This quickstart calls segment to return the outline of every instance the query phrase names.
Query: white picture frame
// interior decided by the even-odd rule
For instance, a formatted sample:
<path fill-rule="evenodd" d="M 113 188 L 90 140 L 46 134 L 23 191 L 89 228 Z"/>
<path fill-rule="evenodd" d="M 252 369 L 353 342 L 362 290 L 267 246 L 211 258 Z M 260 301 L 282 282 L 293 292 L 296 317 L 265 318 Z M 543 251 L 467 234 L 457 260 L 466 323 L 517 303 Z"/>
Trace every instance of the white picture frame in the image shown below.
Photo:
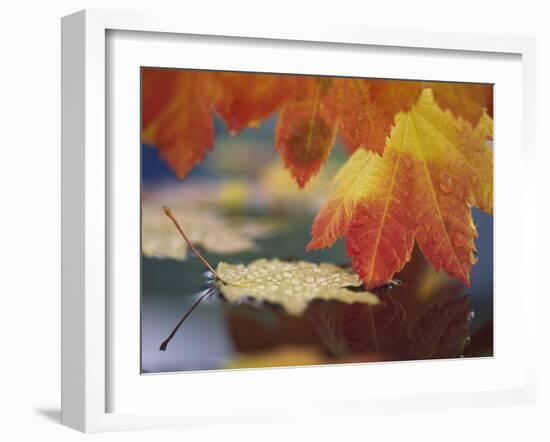
<path fill-rule="evenodd" d="M 408 31 L 396 32 L 311 23 L 297 27 L 283 27 L 267 22 L 220 22 L 192 17 L 165 17 L 150 14 L 87 10 L 62 18 L 62 423 L 84 432 L 104 431 L 338 415 L 360 415 L 382 410 L 390 411 L 496 405 L 510 403 L 533 403 L 536 392 L 534 354 L 536 291 L 527 271 L 536 257 L 534 171 L 535 44 L 533 39 Z M 504 341 L 494 357 L 465 366 L 463 361 L 406 362 L 393 364 L 349 364 L 344 366 L 201 373 L 193 374 L 193 386 L 184 386 L 194 407 L 158 406 L 160 396 L 151 397 L 160 389 L 166 396 L 184 374 L 164 375 L 148 381 L 135 370 L 135 344 L 129 352 L 117 351 L 117 340 L 129 339 L 119 334 L 117 324 L 127 320 L 130 338 L 135 331 L 135 304 L 121 317 L 115 303 L 128 300 L 112 300 L 119 282 L 113 282 L 113 263 L 122 258 L 114 245 L 123 235 L 117 227 L 118 217 L 136 215 L 131 205 L 121 210 L 118 202 L 127 189 L 117 183 L 135 183 L 135 162 L 127 162 L 128 176 L 109 147 L 121 136 L 140 137 L 131 130 L 137 119 L 118 120 L 116 106 L 131 106 L 122 99 L 113 107 L 110 82 L 116 82 L 118 74 L 109 68 L 117 56 L 129 69 L 139 65 L 141 55 L 134 58 L 136 45 L 146 45 L 148 39 L 168 38 L 172 43 L 184 41 L 187 35 L 196 39 L 212 37 L 228 48 L 235 42 L 249 41 L 254 48 L 264 43 L 305 50 L 319 46 L 337 55 L 339 51 L 373 48 L 381 54 L 398 48 L 400 58 L 420 49 L 420 58 L 430 57 L 430 72 L 415 74 L 436 79 L 490 79 L 480 74 L 461 72 L 443 78 L 444 61 L 439 75 L 437 59 L 468 53 L 474 66 L 493 54 L 510 57 L 514 65 L 509 81 L 503 75 L 502 103 L 515 103 L 521 108 L 503 112 L 495 118 L 495 141 L 499 143 L 498 133 L 510 135 L 499 146 L 520 149 L 523 185 L 509 192 L 521 201 L 522 211 L 509 210 L 504 201 L 499 205 L 499 189 L 505 189 L 507 168 L 517 164 L 517 158 L 510 158 L 504 153 L 495 161 L 496 213 L 507 221 L 495 221 L 502 235 L 510 227 L 521 232 L 510 246 L 514 261 L 499 255 L 496 264 L 502 273 L 521 263 L 516 283 L 504 288 L 495 279 L 495 304 L 502 314 L 496 322 L 496 339 L 504 335 L 511 344 L 521 338 L 522 348 L 511 360 Z M 420 390 L 408 389 L 404 383 L 385 393 L 383 380 L 375 394 L 353 386 L 365 370 L 384 378 L 383 372 L 399 374 L 405 370 L 417 377 Z M 510 332 L 511 305 L 505 294 L 513 291 L 520 329 L 514 338 Z M 347 380 L 314 395 L 315 379 L 340 377 Z M 496 371 L 491 380 L 473 386 L 468 377 Z M 214 61 L 220 69 L 246 69 L 241 65 L 219 58 Z M 434 377 L 446 373 L 456 381 L 452 392 Z M 276 395 L 281 385 L 301 385 L 285 397 Z M 113 46 L 108 39 L 117 35 L 133 37 L 121 46 Z M 149 52 L 170 57 L 170 47 L 155 46 Z M 164 65 L 181 66 L 181 60 L 155 59 Z M 255 388 L 266 383 L 267 375 L 272 381 L 271 391 Z M 144 405 L 127 406 L 137 401 L 134 391 L 144 398 Z M 212 397 L 219 391 L 231 396 L 231 401 Z M 107 131 L 106 122 L 118 121 L 116 130 Z M 412 56 L 410 69 L 421 69 Z M 521 114 L 521 125 L 508 125 Z M 112 396 L 115 390 L 120 405 L 113 405 Z M 346 74 L 344 63 L 336 74 Z M 202 68 L 213 68 L 212 63 L 200 64 Z M 235 384 L 243 394 L 232 393 Z M 321 63 L 314 73 L 324 73 Z M 270 401 L 261 400 L 264 394 L 270 394 Z M 424 389 L 431 376 L 431 389 Z M 455 374 L 468 373 L 462 380 Z M 119 274 L 133 274 L 126 269 Z"/>

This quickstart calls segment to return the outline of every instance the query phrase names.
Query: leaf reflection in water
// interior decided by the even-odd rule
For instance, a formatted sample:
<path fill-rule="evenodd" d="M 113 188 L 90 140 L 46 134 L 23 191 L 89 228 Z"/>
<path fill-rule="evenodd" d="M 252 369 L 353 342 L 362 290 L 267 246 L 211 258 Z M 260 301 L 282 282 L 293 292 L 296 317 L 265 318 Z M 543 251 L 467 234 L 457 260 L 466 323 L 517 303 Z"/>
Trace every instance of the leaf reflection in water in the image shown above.
<path fill-rule="evenodd" d="M 233 351 L 218 368 L 241 368 L 329 364 L 488 356 L 492 356 L 492 340 L 491 327 L 472 328 L 473 311 L 464 287 L 444 274 L 434 272 L 421 255 L 415 252 L 410 266 L 398 275 L 401 281 L 374 290 L 380 302 L 375 305 L 364 303 L 347 304 L 333 300 L 315 299 L 299 315 L 288 313 L 283 305 L 244 295 L 236 302 L 227 302 L 219 291 L 208 298 L 208 304 L 200 304 L 192 314 L 201 316 L 216 309 L 225 323 Z M 184 324 L 179 332 L 182 338 L 189 339 L 196 334 L 195 326 Z M 179 353 L 182 362 L 193 356 L 176 344 L 168 353 Z M 217 288 L 211 281 L 209 288 Z"/>
<path fill-rule="evenodd" d="M 443 275 L 426 271 L 422 258 L 411 270 L 409 274 L 404 274 L 402 284 L 388 286 L 378 289 L 380 303 L 376 305 L 358 303 L 346 304 L 336 301 L 316 300 L 311 303 L 301 317 L 290 316 L 283 308 L 266 303 L 250 302 L 243 298 L 241 305 L 226 311 L 226 317 L 236 350 L 240 354 L 250 355 L 256 353 L 269 357 L 269 351 L 280 353 L 282 348 L 300 346 L 322 352 L 324 356 L 323 363 L 333 363 L 406 360 L 463 357 L 470 338 L 473 313 L 469 296 L 463 295 L 461 285 Z M 256 319 L 256 314 L 268 309 L 274 317 L 276 326 L 267 327 Z M 256 365 L 261 361 L 254 359 Z"/>

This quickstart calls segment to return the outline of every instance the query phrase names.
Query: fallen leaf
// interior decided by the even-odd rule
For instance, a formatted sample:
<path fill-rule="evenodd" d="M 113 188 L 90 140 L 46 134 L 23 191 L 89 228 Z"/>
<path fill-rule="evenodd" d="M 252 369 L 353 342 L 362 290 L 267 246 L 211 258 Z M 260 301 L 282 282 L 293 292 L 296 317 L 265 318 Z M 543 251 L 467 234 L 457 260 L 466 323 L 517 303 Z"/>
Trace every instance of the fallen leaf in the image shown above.
<path fill-rule="evenodd" d="M 268 224 L 240 219 L 231 222 L 221 215 L 211 211 L 195 208 L 186 210 L 176 207 L 172 212 L 177 216 L 192 242 L 210 252 L 222 254 L 235 253 L 252 250 L 257 247 L 254 239 L 262 238 L 272 233 L 273 227 Z M 145 256 L 160 257 L 167 257 L 180 260 L 186 259 L 188 255 L 188 247 L 170 221 L 163 212 L 161 207 L 153 205 L 142 205 L 142 251 Z"/>
<path fill-rule="evenodd" d="M 226 299 L 231 302 L 237 302 L 244 297 L 251 297 L 261 301 L 268 302 L 282 306 L 291 315 L 301 315 L 305 310 L 310 302 L 317 299 L 322 300 L 333 300 L 345 303 L 365 303 L 374 305 L 378 303 L 377 295 L 359 289 L 361 282 L 357 275 L 333 264 L 325 263 L 317 264 L 303 261 L 289 262 L 276 259 L 258 259 L 247 265 L 219 263 L 216 270 L 223 282 L 218 281 L 218 287 Z"/>

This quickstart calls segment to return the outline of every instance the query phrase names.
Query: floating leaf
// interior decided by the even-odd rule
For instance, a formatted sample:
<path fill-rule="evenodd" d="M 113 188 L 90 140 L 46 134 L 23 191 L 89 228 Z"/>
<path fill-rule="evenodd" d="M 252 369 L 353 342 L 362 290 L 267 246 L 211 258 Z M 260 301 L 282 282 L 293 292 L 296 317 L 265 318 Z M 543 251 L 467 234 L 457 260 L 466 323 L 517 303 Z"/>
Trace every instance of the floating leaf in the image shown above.
<path fill-rule="evenodd" d="M 221 254 L 236 253 L 249 250 L 253 250 L 256 246 L 254 239 L 265 237 L 271 233 L 273 227 L 267 224 L 255 221 L 246 221 L 241 219 L 231 222 L 226 218 L 214 212 L 194 208 L 187 210 L 175 208 L 174 212 L 183 225 L 192 242 L 203 247 L 207 251 Z M 165 216 L 160 207 L 145 205 L 142 208 L 142 251 L 145 256 L 166 257 L 174 259 L 186 259 L 189 249 L 173 226 L 169 219 Z"/>
<path fill-rule="evenodd" d="M 258 300 L 281 305 L 290 315 L 301 315 L 305 310 L 310 302 L 317 299 L 322 300 L 333 300 L 345 303 L 365 303 L 374 305 L 378 303 L 377 295 L 359 289 L 361 282 L 357 275 L 333 264 L 325 263 L 318 264 L 302 261 L 292 262 L 282 261 L 278 259 L 258 259 L 247 265 L 219 263 L 216 270 L 223 282 L 218 282 L 219 289 L 227 300 L 231 302 L 238 302 L 241 298 L 252 297 Z"/>

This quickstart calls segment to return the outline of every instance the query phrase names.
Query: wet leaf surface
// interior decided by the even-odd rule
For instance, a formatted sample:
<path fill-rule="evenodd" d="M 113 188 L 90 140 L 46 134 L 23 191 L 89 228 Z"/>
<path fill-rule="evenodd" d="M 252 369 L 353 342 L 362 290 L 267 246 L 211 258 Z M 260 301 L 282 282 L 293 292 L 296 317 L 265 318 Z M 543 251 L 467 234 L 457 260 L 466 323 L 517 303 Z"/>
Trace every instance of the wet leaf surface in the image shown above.
<path fill-rule="evenodd" d="M 470 299 L 458 283 L 441 274 L 432 274 L 433 270 L 420 253 L 414 252 L 412 266 L 400 274 L 401 284 L 375 290 L 379 303 L 375 305 L 360 303 L 348 304 L 334 300 L 312 299 L 299 316 L 287 312 L 280 302 L 272 302 L 261 292 L 257 298 L 238 293 L 237 302 L 227 302 L 222 294 L 200 305 L 182 328 L 164 357 L 174 361 L 171 366 L 198 368 L 244 368 L 248 362 L 251 367 L 386 361 L 393 361 L 432 358 L 451 358 L 492 355 L 492 337 L 486 331 L 493 328 L 472 328 Z M 202 266 L 193 259 L 182 264 L 174 265 L 172 274 L 182 281 L 162 282 L 167 288 L 195 286 L 198 290 L 207 281 L 201 273 Z M 161 315 L 160 335 L 154 343 L 157 354 L 158 345 L 178 319 L 189 307 L 170 307 L 171 316 Z M 230 347 L 221 354 L 215 332 L 221 326 L 226 328 L 225 340 Z M 165 305 L 169 298 L 147 297 L 147 302 L 153 305 Z M 186 299 L 175 290 L 169 302 L 182 302 Z M 175 276 L 182 265 L 190 268 L 191 273 Z M 296 358 L 294 363 L 287 361 L 303 348 L 305 355 Z M 201 354 L 212 355 L 203 362 L 194 362 Z M 207 320 L 215 315 L 218 319 L 212 325 Z M 476 321 L 487 324 L 485 318 L 476 317 Z M 158 261 L 164 268 L 171 261 Z M 211 362 L 216 354 L 219 362 Z M 146 317 L 151 316 L 146 306 Z"/>
<path fill-rule="evenodd" d="M 374 294 L 359 289 L 361 282 L 357 275 L 333 264 L 325 263 L 317 264 L 303 261 L 289 262 L 276 259 L 259 259 L 247 265 L 220 263 L 216 270 L 224 282 L 218 282 L 218 287 L 225 298 L 231 302 L 237 302 L 246 297 L 251 297 L 257 300 L 265 301 L 282 306 L 291 315 L 301 315 L 305 310 L 310 302 L 314 300 L 335 300 L 349 304 L 355 303 L 378 304 L 378 299 Z"/>

